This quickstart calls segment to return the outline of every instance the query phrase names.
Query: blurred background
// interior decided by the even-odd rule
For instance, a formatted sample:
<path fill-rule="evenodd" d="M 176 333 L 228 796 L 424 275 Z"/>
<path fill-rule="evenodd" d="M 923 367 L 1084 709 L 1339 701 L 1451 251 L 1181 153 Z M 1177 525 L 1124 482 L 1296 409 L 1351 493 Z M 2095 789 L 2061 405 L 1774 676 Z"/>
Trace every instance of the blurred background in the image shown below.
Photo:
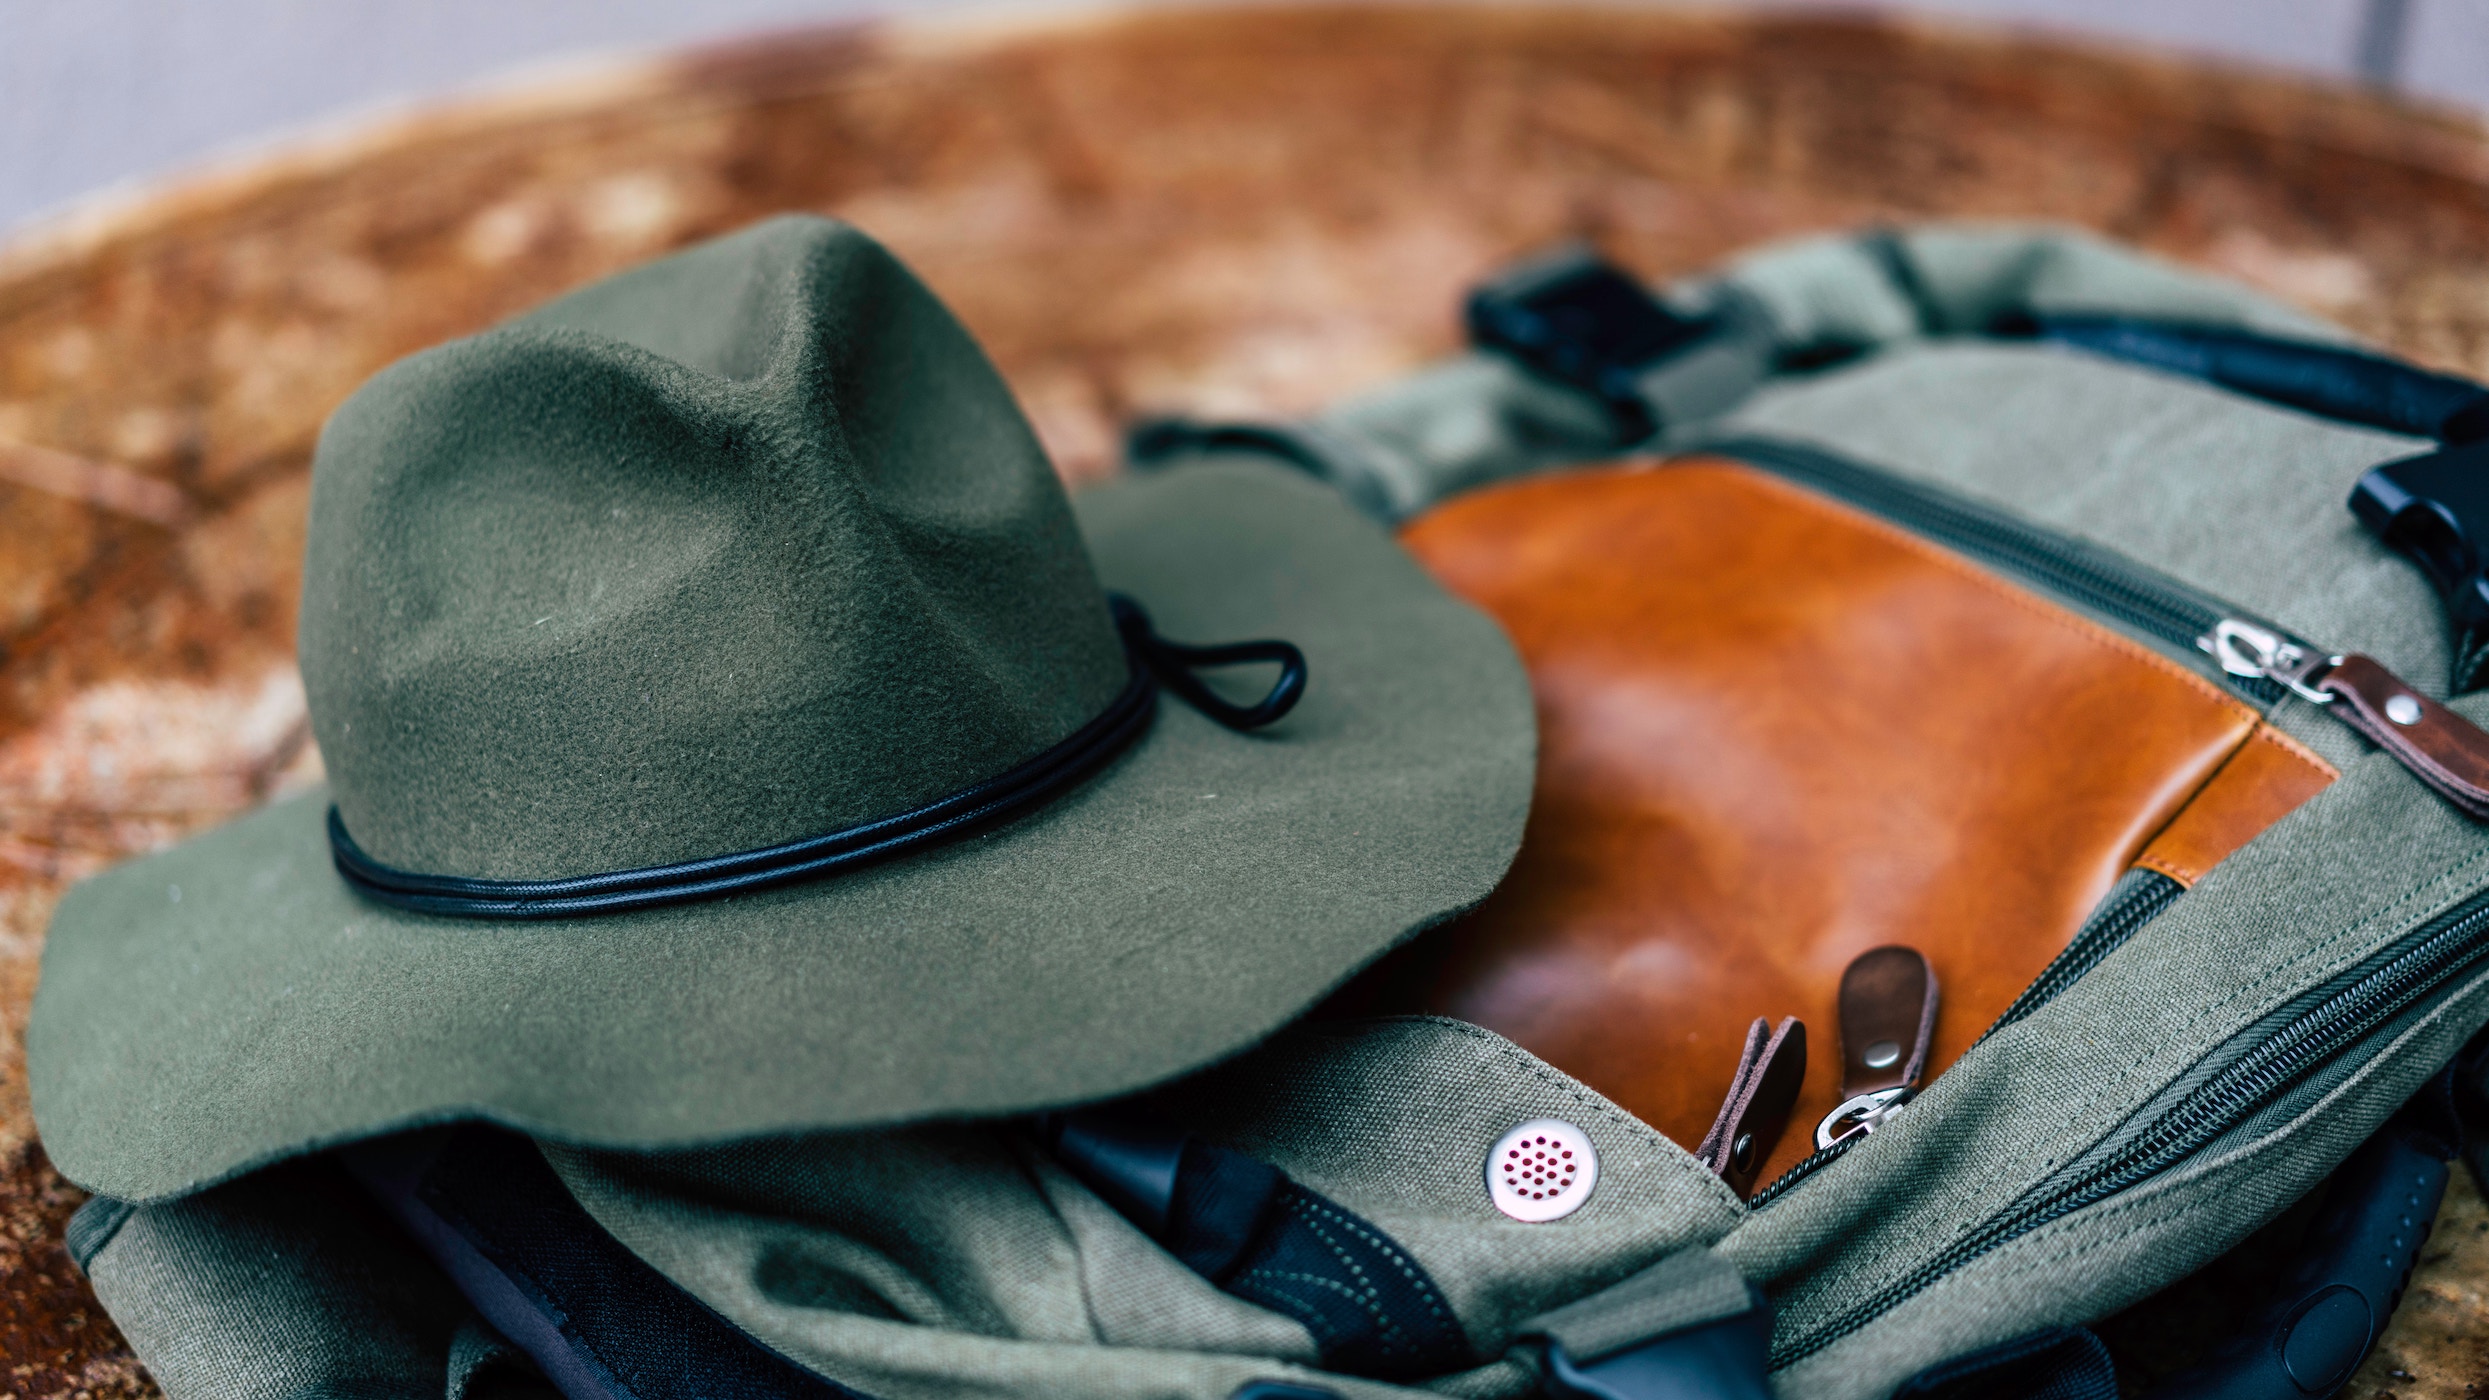
<path fill-rule="evenodd" d="M 457 92 L 552 63 L 815 23 L 957 7 L 947 0 L 0 0 L 0 229 L 23 224 L 90 192 L 137 181 L 332 119 Z M 1914 0 L 1903 6 L 1757 1 L 1744 7 L 1791 10 L 1878 9 L 2134 44 L 2391 88 L 2421 98 L 2489 110 L 2489 0 Z M 1006 8 L 1061 8 L 1047 0 L 1006 0 Z"/>
<path fill-rule="evenodd" d="M 311 457 L 328 412 L 380 366 L 652 256 L 786 209 L 834 213 L 872 231 L 934 286 L 993 355 L 1067 479 L 1116 473 L 1127 424 L 1164 413 L 1225 420 L 1299 417 L 1457 347 L 1461 294 L 1489 268 L 1560 238 L 1584 238 L 1649 280 L 1683 275 L 1770 239 L 1899 220 L 2014 217 L 2065 221 L 2246 283 L 2432 367 L 2489 375 L 2489 0 L 1708 0 L 1205 0 L 1102 0 L 1129 12 L 1092 22 L 1099 0 L 0 0 L 0 1367 L 19 1400 L 159 1400 L 60 1244 L 78 1199 L 36 1147 L 19 1040 L 53 903 L 74 879 L 223 822 L 320 774 L 293 655 Z M 2489 1369 L 2489 1212 L 2462 1176 L 2391 1331 L 2347 1395 L 2479 1400 Z M 2133 1311 L 2182 1345 L 2197 1314 L 2152 1300 Z M 889 14 L 911 21 L 864 33 L 834 26 Z"/>

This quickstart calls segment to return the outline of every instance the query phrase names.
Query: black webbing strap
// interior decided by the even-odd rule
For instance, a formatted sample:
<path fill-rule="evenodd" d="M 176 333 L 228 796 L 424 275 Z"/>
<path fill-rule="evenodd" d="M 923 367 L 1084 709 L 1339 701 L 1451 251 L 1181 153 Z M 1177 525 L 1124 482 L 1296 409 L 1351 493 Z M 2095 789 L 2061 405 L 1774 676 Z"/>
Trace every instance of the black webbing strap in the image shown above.
<path fill-rule="evenodd" d="M 2489 386 L 2338 344 L 2298 340 L 2232 327 L 2102 312 L 2062 312 L 2023 308 L 2009 309 L 1982 326 L 1953 325 L 1897 231 L 1877 228 L 1859 237 L 1859 244 L 1913 309 L 1924 332 L 1933 335 L 1971 333 L 2000 338 L 2044 341 L 2202 381 L 2254 398 L 2338 421 L 2456 444 L 2489 437 Z"/>
<path fill-rule="evenodd" d="M 1537 1347 L 1550 1400 L 1770 1400 L 1772 1390 L 1767 1378 L 1773 1314 L 1769 1301 L 1727 1260 L 1708 1248 L 1692 1247 L 1677 1251 L 1597 1292 L 1523 1322 L 1516 1340 Z"/>
<path fill-rule="evenodd" d="M 1298 1320 L 1312 1336 L 1324 1368 L 1381 1379 L 1413 1380 L 1473 1365 L 1470 1348 L 1447 1302 L 1420 1264 L 1384 1231 L 1339 1204 L 1290 1180 L 1284 1172 L 1245 1154 L 1183 1135 L 1130 1110 L 1051 1114 L 1039 1122 L 1041 1136 L 1067 1168 L 1196 1273 L 1229 1294 Z"/>
<path fill-rule="evenodd" d="M 1552 1400 L 1773 1400 L 1767 1374 L 1773 1312 L 1757 1297 L 1756 1306 L 1743 1313 L 1666 1335 L 1587 1363 L 1574 1359 L 1562 1345 L 1550 1343 L 1545 1350 L 1546 1379 L 1544 1388 Z"/>
<path fill-rule="evenodd" d="M 2489 388 L 2467 379 L 2431 371 L 2394 359 L 2345 347 L 2287 339 L 2247 331 L 2110 315 L 2016 312 L 1990 325 L 1991 335 L 2050 342 L 2200 380 L 2248 396 L 2329 419 L 2455 444 L 2489 438 Z"/>

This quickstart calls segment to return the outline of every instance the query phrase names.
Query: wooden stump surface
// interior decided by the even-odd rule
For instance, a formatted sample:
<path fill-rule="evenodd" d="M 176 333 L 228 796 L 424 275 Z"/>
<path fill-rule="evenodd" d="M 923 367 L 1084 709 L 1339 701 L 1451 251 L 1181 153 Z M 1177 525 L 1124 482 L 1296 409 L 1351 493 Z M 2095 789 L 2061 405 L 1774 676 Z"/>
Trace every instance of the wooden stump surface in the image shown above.
<path fill-rule="evenodd" d="M 76 1196 L 43 1161 L 26 1105 L 19 1041 L 48 913 L 67 883 L 124 857 L 186 837 L 319 774 L 291 656 L 308 459 L 324 415 L 383 363 L 651 255 L 787 208 L 838 213 L 892 244 L 984 338 L 1071 479 L 1111 473 L 1120 423 L 1146 410 L 1256 416 L 1307 410 L 1452 348 L 1460 290 L 1501 259 L 1563 236 L 1586 237 L 1653 278 L 1688 271 L 1759 240 L 1886 219 L 1980 216 L 2065 219 L 2246 280 L 2428 363 L 2489 375 L 2489 135 L 2475 122 L 2325 86 L 2106 52 L 1873 21 L 1471 7 L 1243 10 L 817 31 L 569 75 L 373 124 L 89 210 L 0 247 L 0 1024 L 0 1399 L 153 1393 L 59 1247 Z M 2461 1397 L 2489 1387 L 2489 1213 L 2460 1186 L 2409 1302 L 2352 1396 Z M 2151 1318 L 2122 1326 L 2148 1346 Z"/>

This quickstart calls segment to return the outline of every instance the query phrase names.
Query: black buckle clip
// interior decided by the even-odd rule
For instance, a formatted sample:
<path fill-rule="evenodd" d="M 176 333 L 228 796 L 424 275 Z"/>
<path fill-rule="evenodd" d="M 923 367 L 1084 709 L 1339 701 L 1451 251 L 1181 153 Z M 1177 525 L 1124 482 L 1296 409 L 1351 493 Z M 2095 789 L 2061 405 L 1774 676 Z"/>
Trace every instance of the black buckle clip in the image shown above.
<path fill-rule="evenodd" d="M 1546 1341 L 1544 1393 L 1555 1400 L 1772 1400 L 1768 1371 L 1773 1311 L 1756 1291 L 1753 1306 L 1744 1312 L 1663 1336 L 1599 1358 L 1594 1365 L 1582 1363 L 1551 1337 Z"/>
<path fill-rule="evenodd" d="M 1646 439 L 1662 426 L 1637 391 L 1636 379 L 1652 364 L 1687 347 L 1714 328 L 1714 318 L 1680 316 L 1659 303 L 1638 282 L 1585 247 L 1570 247 L 1512 268 L 1472 292 L 1465 305 L 1465 321 L 1474 346 L 1502 353 L 1541 375 L 1600 397 L 1629 441 Z"/>
<path fill-rule="evenodd" d="M 2440 591 L 2454 626 L 2465 631 L 2489 627 L 2489 439 L 2377 466 L 2361 476 L 2349 500 L 2350 509 L 2373 534 L 2418 564 Z"/>

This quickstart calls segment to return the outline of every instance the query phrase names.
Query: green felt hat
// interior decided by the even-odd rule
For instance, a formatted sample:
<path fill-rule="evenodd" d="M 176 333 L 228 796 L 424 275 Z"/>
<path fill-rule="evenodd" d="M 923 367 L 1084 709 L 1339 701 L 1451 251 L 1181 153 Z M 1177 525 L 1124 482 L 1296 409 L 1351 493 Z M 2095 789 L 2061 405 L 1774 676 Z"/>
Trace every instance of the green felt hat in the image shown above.
<path fill-rule="evenodd" d="M 490 332 L 417 355 L 379 374 L 332 417 L 315 461 L 300 657 L 331 785 L 81 884 L 54 917 L 26 1044 L 36 1119 L 55 1164 L 82 1186 L 133 1201 L 170 1197 L 288 1155 L 417 1123 L 475 1116 L 580 1144 L 654 1148 L 782 1131 L 1029 1110 L 1119 1094 L 1196 1068 L 1263 1037 L 1404 936 L 1480 900 L 1517 850 L 1535 759 L 1527 680 L 1495 625 L 1438 589 L 1392 541 L 1315 483 L 1245 460 L 1064 494 L 998 375 L 937 301 L 876 243 L 834 222 L 785 217 L 608 280 Z M 1215 721 L 1256 686 L 1202 691 L 1158 634 L 1192 643 L 1278 637 L 1301 649 L 1308 683 L 1284 719 L 1246 731 Z M 1153 699 L 1155 679 L 1200 700 Z"/>

